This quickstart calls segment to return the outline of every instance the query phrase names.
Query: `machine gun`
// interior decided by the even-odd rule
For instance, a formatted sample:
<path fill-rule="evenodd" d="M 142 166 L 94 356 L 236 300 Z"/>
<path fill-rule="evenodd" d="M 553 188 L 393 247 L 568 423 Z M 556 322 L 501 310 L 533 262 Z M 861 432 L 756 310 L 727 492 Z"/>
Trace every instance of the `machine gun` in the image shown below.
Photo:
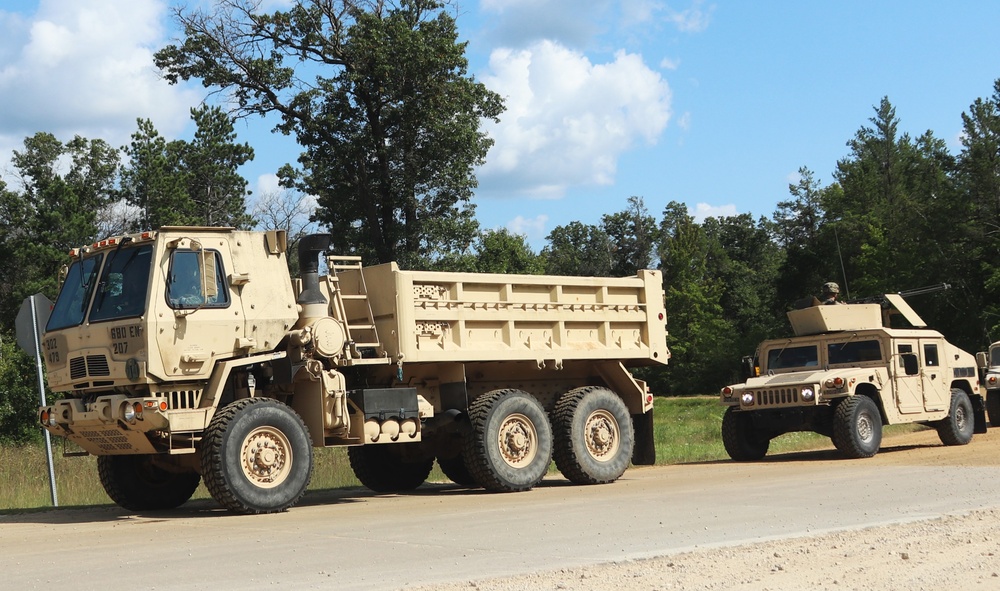
<path fill-rule="evenodd" d="M 935 285 L 927 286 L 898 292 L 898 295 L 904 298 L 943 291 L 951 288 L 951 285 L 947 283 L 941 283 Z M 885 294 L 880 295 L 870 296 L 854 299 L 845 302 L 851 304 L 869 304 L 874 303 L 886 305 Z"/>

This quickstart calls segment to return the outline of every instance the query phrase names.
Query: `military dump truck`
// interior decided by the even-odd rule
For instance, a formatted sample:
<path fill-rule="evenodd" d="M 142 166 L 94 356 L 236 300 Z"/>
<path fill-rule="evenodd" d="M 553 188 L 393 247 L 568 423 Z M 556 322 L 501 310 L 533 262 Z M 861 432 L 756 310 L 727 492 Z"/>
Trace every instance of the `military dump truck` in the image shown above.
<path fill-rule="evenodd" d="M 977 359 L 982 376 L 983 384 L 986 391 L 986 408 L 991 426 L 1000 426 L 1000 342 L 993 342 L 987 352 L 977 353 Z"/>
<path fill-rule="evenodd" d="M 966 445 L 975 432 L 985 432 L 986 424 L 975 357 L 948 343 L 940 333 L 929 328 L 899 294 L 886 294 L 879 303 L 812 306 L 787 312 L 795 336 L 762 342 L 748 370 L 749 376 L 744 383 L 723 387 L 720 402 L 727 407 L 721 424 L 725 450 L 734 461 L 757 461 L 766 455 L 771 439 L 791 431 L 812 431 L 830 437 L 838 450 L 849 458 L 873 457 L 880 448 L 883 424 L 922 423 L 935 427 L 944 445 Z"/>
<path fill-rule="evenodd" d="M 202 479 L 214 499 L 239 514 L 284 511 L 301 499 L 312 476 L 314 447 L 346 446 L 351 467 L 361 483 L 378 492 L 409 491 L 425 481 L 435 460 L 454 482 L 498 492 L 529 490 L 543 478 L 552 460 L 567 479 L 582 484 L 613 482 L 629 465 L 653 463 L 652 394 L 626 367 L 668 363 L 661 273 L 645 270 L 630 278 L 594 278 L 403 271 L 395 263 L 363 268 L 360 258 L 328 255 L 329 235 L 309 235 L 298 244 L 301 279 L 291 280 L 286 265 L 287 238 L 283 231 L 251 232 L 223 228 L 165 227 L 157 231 L 114 237 L 74 251 L 43 338 L 49 386 L 65 398 L 39 409 L 40 425 L 97 457 L 100 480 L 113 501 L 131 510 L 169 509 L 187 501 Z M 320 254 L 328 267 L 321 275 Z"/>

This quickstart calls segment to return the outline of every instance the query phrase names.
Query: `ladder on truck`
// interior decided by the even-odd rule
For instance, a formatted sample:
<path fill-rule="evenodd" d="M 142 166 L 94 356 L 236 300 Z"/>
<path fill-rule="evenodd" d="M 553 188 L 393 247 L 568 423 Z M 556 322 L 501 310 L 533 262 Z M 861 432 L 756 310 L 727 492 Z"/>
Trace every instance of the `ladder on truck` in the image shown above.
<path fill-rule="evenodd" d="M 329 286 L 334 299 L 333 304 L 335 314 L 343 323 L 349 345 L 349 359 L 345 360 L 348 365 L 362 363 L 384 363 L 388 361 L 378 337 L 374 316 L 369 299 L 360 256 L 338 255 L 327 255 L 328 275 Z M 357 285 L 352 284 L 346 294 L 343 288 L 342 275 L 346 272 L 357 272 Z"/>

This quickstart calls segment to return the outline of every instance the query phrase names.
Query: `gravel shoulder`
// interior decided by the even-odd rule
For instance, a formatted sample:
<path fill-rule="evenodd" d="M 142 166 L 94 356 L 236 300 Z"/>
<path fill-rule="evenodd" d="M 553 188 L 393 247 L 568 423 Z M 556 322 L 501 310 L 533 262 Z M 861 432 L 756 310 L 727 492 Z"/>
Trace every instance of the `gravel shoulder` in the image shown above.
<path fill-rule="evenodd" d="M 837 531 L 819 535 L 697 550 L 660 557 L 483 580 L 470 580 L 451 584 L 419 587 L 425 591 L 510 591 L 527 589 L 592 591 L 615 590 L 751 591 L 852 590 L 891 589 L 895 591 L 958 589 L 969 591 L 1000 589 L 1000 535 L 997 530 L 1000 508 L 1000 497 L 995 508 L 856 530 Z M 969 446 L 943 447 L 934 431 L 922 431 L 887 439 L 879 455 L 865 461 L 877 466 L 1000 466 L 1000 428 L 976 436 Z M 764 462 L 810 461 L 829 463 L 832 470 L 840 461 L 831 448 L 809 452 L 767 457 Z"/>

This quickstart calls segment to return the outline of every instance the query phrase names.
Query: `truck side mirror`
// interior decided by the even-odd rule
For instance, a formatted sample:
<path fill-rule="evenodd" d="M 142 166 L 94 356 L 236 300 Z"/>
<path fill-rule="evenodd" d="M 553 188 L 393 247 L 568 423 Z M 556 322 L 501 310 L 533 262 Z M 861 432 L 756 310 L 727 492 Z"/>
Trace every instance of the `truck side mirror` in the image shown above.
<path fill-rule="evenodd" d="M 988 367 L 987 356 L 986 352 L 977 352 L 976 355 L 977 364 L 979 368 L 984 369 Z"/>
<path fill-rule="evenodd" d="M 750 378 L 759 376 L 759 368 L 757 368 L 754 362 L 754 358 L 751 356 L 744 356 L 741 361 L 741 373 L 742 381 L 745 381 Z"/>
<path fill-rule="evenodd" d="M 919 373 L 919 366 L 917 356 L 912 353 L 905 353 L 901 355 L 903 361 L 905 374 L 909 376 L 916 375 Z"/>

